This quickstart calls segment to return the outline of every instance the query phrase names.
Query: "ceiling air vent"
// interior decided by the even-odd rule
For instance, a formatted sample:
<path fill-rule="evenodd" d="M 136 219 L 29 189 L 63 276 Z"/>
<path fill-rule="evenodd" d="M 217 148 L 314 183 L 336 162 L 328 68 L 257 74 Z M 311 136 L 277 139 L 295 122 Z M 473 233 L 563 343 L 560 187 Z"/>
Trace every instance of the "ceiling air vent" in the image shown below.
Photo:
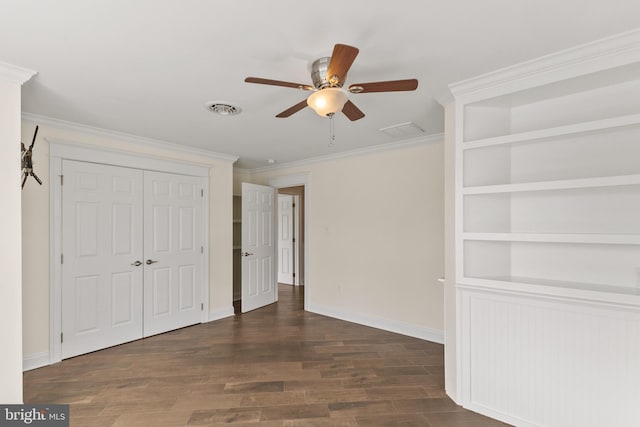
<path fill-rule="evenodd" d="M 400 124 L 391 126 L 379 129 L 379 131 L 395 139 L 406 139 L 420 136 L 424 134 L 424 130 L 419 127 L 413 122 L 407 122 Z"/>
<path fill-rule="evenodd" d="M 242 110 L 238 107 L 234 106 L 227 103 L 217 102 L 211 102 L 207 104 L 207 109 L 216 114 L 224 116 L 229 116 L 238 115 Z"/>

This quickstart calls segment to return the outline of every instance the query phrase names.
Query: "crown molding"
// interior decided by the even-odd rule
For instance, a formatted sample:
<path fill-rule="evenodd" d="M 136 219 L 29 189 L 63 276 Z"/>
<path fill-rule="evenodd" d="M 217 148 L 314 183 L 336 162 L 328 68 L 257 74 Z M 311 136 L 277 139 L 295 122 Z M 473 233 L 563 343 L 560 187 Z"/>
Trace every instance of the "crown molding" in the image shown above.
<path fill-rule="evenodd" d="M 435 100 L 444 108 L 453 102 L 454 102 L 455 99 L 450 89 L 448 88 L 446 89 L 435 96 L 434 97 Z"/>
<path fill-rule="evenodd" d="M 370 154 L 396 150 L 426 144 L 444 142 L 444 133 L 439 133 L 404 140 L 397 142 L 393 142 L 357 149 L 326 155 L 295 161 L 270 166 L 266 166 L 243 171 L 251 173 L 251 174 L 290 168 L 305 166 L 318 163 L 359 156 Z M 239 171 L 239 169 L 234 169 L 234 171 Z"/>
<path fill-rule="evenodd" d="M 1 78 L 15 82 L 21 85 L 23 84 L 37 74 L 37 72 L 32 70 L 4 62 L 0 62 L 0 78 Z"/>
<path fill-rule="evenodd" d="M 252 170 L 251 169 L 236 167 L 234 167 L 233 170 L 234 173 L 243 174 L 251 174 Z"/>
<path fill-rule="evenodd" d="M 485 97 L 493 95 L 500 95 L 502 91 L 511 91 L 515 89 L 511 85 L 517 84 L 517 89 L 525 89 L 529 87 L 543 84 L 561 79 L 577 76 L 604 69 L 640 61 L 640 28 L 570 48 L 461 81 L 448 85 L 454 98 L 463 97 Z"/>
<path fill-rule="evenodd" d="M 105 137 L 126 142 L 135 146 L 167 150 L 172 152 L 196 155 L 208 160 L 216 160 L 231 163 L 238 161 L 239 156 L 225 154 L 168 142 L 166 141 L 152 139 L 87 125 L 71 122 L 31 113 L 22 113 L 23 120 L 39 124 L 43 124 L 65 130 L 76 132 L 86 133 L 101 137 Z"/>

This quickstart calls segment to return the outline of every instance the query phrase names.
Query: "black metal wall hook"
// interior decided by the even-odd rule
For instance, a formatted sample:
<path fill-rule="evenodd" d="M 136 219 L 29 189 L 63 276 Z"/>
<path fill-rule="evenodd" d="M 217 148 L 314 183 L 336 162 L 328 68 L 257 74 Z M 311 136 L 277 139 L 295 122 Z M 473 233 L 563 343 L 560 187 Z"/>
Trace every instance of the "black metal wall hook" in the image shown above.
<path fill-rule="evenodd" d="M 39 127 L 40 126 L 36 126 L 33 137 L 32 142 L 28 149 L 24 147 L 26 146 L 21 141 L 21 154 L 22 178 L 22 184 L 21 188 L 24 188 L 24 186 L 28 177 L 31 176 L 38 182 L 38 184 L 42 185 L 42 182 L 33 170 L 33 162 L 32 158 L 33 150 Z"/>

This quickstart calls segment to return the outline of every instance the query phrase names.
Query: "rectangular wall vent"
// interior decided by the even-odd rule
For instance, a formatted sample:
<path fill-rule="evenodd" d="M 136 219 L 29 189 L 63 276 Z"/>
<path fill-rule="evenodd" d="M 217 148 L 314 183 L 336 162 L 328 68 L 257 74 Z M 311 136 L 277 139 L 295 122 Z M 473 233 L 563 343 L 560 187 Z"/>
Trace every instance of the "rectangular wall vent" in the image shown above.
<path fill-rule="evenodd" d="M 379 131 L 395 139 L 406 139 L 420 136 L 424 134 L 424 130 L 419 127 L 413 122 L 407 122 L 405 123 L 399 124 L 379 129 Z"/>

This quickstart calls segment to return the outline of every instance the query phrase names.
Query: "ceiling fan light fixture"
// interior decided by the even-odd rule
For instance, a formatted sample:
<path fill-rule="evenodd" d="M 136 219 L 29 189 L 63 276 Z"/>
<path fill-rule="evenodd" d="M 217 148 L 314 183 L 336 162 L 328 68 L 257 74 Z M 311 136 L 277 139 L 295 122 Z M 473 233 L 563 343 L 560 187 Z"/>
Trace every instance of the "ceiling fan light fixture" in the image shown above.
<path fill-rule="evenodd" d="M 341 111 L 348 100 L 348 96 L 344 90 L 340 88 L 333 88 L 330 87 L 316 91 L 307 98 L 307 104 L 319 115 L 324 117 L 329 116 Z"/>

